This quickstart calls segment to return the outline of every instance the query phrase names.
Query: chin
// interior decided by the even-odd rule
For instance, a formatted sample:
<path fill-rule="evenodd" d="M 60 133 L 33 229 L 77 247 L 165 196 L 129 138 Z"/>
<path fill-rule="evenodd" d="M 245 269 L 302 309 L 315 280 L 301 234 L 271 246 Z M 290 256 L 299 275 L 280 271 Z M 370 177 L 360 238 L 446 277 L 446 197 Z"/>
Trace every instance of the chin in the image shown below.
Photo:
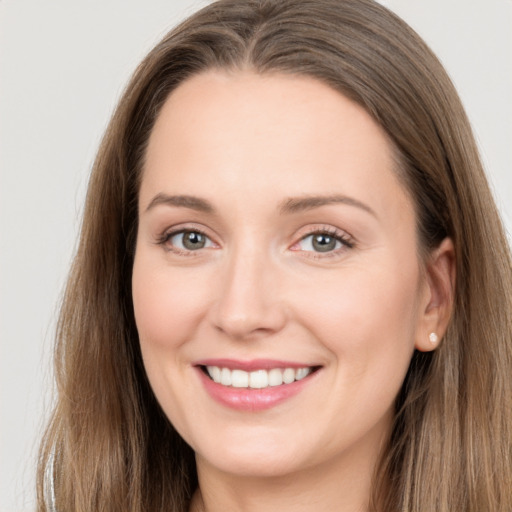
<path fill-rule="evenodd" d="M 284 477 L 314 464 L 307 455 L 310 451 L 301 439 L 293 439 L 289 431 L 282 432 L 276 436 L 268 432 L 256 434 L 252 428 L 250 432 L 230 432 L 224 439 L 217 438 L 215 444 L 196 447 L 195 451 L 199 460 L 210 466 L 215 467 L 222 472 L 235 474 L 242 477 L 262 478 L 267 477 Z"/>
<path fill-rule="evenodd" d="M 224 473 L 236 475 L 237 477 L 250 478 L 278 478 L 287 476 L 300 470 L 304 469 L 304 465 L 294 456 L 289 456 L 286 454 L 270 454 L 265 451 L 256 453 L 226 453 L 212 460 L 208 458 L 206 461 L 209 466 L 213 466 Z M 199 459 L 204 458 L 199 455 Z"/>

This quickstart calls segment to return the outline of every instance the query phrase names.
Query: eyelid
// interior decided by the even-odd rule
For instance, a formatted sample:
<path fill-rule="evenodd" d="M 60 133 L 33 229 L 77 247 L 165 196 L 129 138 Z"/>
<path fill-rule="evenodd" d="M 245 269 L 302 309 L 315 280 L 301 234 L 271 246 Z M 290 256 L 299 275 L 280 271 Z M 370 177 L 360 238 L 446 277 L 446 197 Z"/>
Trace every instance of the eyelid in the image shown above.
<path fill-rule="evenodd" d="M 310 257 L 319 258 L 336 256 L 345 251 L 354 247 L 355 245 L 355 239 L 345 231 L 330 225 L 320 225 L 318 226 L 312 226 L 307 229 L 305 233 L 302 233 L 297 241 L 293 243 L 290 248 L 292 251 L 301 252 Z M 299 249 L 294 249 L 299 243 L 316 234 L 324 234 L 334 238 L 342 244 L 342 247 L 329 251 L 323 253 L 319 251 L 307 251 Z"/>
<path fill-rule="evenodd" d="M 173 252 L 179 255 L 192 256 L 197 255 L 194 253 L 200 252 L 202 249 L 192 250 L 182 249 L 167 243 L 175 236 L 181 233 L 190 232 L 198 233 L 207 238 L 214 246 L 218 246 L 218 244 L 210 234 L 203 228 L 196 225 L 184 224 L 179 224 L 179 225 L 168 227 L 156 236 L 156 245 L 162 245 L 168 252 Z M 203 249 L 209 249 L 213 247 L 207 247 Z"/>

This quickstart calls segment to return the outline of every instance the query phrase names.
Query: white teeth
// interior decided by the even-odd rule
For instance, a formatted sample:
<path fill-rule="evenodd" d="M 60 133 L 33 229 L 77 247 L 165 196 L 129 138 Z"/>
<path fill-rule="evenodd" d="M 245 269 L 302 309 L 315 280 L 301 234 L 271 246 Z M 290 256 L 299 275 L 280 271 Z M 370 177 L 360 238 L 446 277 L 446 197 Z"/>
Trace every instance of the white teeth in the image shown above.
<path fill-rule="evenodd" d="M 222 368 L 221 373 L 221 381 L 220 383 L 225 386 L 230 386 L 232 383 L 231 371 L 230 370 L 226 368 Z"/>
<path fill-rule="evenodd" d="M 208 366 L 208 371 L 211 377 L 214 381 L 214 382 L 219 383 L 221 382 L 221 370 L 219 367 L 211 366 L 209 368 Z"/>
<path fill-rule="evenodd" d="M 298 369 L 297 369 L 295 378 L 296 380 L 300 380 L 304 378 L 310 373 L 311 369 L 309 368 L 300 368 Z"/>
<path fill-rule="evenodd" d="M 240 388 L 244 388 L 248 387 L 249 383 L 249 374 L 246 372 L 242 370 L 234 370 L 232 371 L 231 372 L 231 385 L 234 387 Z"/>
<path fill-rule="evenodd" d="M 269 381 L 268 372 L 265 370 L 258 370 L 250 373 L 249 376 L 249 387 L 259 389 L 263 388 L 268 387 Z"/>
<path fill-rule="evenodd" d="M 268 373 L 268 381 L 270 386 L 275 386 L 282 385 L 283 383 L 283 379 L 282 370 L 277 368 L 273 368 L 275 369 L 271 369 Z"/>
<path fill-rule="evenodd" d="M 293 382 L 295 379 L 295 370 L 291 368 L 286 368 L 283 373 L 283 381 L 285 384 L 289 384 Z"/>
<path fill-rule="evenodd" d="M 243 388 L 262 389 L 271 386 L 278 386 L 284 384 L 289 384 L 307 377 L 312 371 L 312 367 L 304 367 L 296 369 L 292 368 L 275 368 L 268 370 L 263 369 L 250 372 L 238 369 L 232 370 L 215 366 L 206 366 L 207 372 L 214 382 L 219 383 L 225 386 L 230 386 L 238 388 Z"/>

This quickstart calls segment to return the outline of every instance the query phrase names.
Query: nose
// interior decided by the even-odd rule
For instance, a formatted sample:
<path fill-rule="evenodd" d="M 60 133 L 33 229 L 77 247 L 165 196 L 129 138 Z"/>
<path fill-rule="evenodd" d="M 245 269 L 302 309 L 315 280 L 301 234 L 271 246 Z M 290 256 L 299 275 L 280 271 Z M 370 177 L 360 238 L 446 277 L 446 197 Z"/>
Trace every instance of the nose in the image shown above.
<path fill-rule="evenodd" d="M 285 305 L 281 299 L 279 269 L 263 251 L 252 250 L 249 248 L 237 250 L 225 263 L 225 269 L 218 275 L 219 290 L 215 304 L 212 309 L 212 320 L 216 329 L 234 339 L 245 339 L 274 334 L 281 330 L 285 325 L 287 317 Z"/>

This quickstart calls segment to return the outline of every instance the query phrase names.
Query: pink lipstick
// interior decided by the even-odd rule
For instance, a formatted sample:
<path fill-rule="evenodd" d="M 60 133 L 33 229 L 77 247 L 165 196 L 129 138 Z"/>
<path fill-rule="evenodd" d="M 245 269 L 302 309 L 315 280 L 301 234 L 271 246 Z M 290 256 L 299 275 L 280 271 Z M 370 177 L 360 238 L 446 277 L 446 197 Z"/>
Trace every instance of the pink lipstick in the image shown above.
<path fill-rule="evenodd" d="M 197 368 L 199 376 L 206 391 L 216 401 L 228 407 L 245 411 L 261 411 L 275 406 L 296 395 L 311 382 L 314 375 L 320 367 L 316 365 L 309 365 L 293 362 L 262 359 L 247 361 L 237 361 L 229 359 L 209 359 L 197 362 L 194 366 Z"/>

